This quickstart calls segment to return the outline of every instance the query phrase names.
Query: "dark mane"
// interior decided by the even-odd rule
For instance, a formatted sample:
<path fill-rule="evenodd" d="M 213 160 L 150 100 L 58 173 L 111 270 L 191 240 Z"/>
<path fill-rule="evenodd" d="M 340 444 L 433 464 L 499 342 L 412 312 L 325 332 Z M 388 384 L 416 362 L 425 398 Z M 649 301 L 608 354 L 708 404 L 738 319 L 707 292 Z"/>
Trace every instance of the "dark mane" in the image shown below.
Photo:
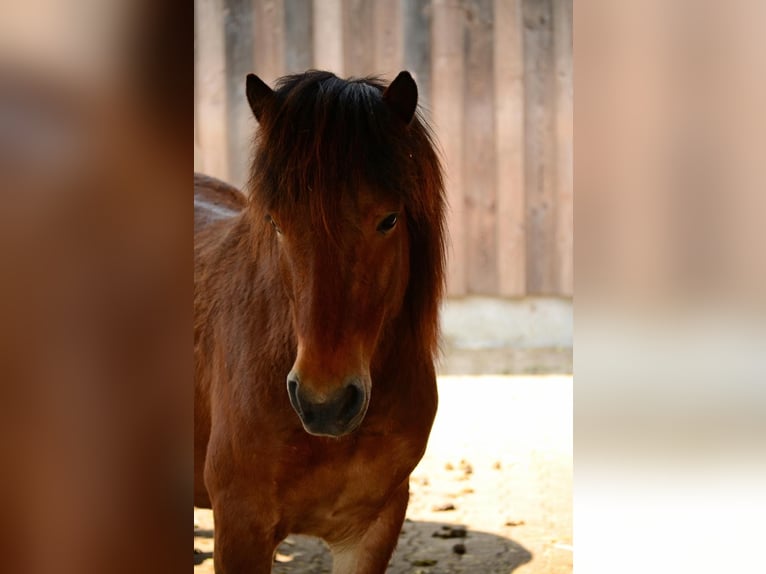
<path fill-rule="evenodd" d="M 416 340 L 428 353 L 436 353 L 438 331 L 438 307 L 444 291 L 444 235 L 443 218 L 445 205 L 441 166 L 435 150 L 431 131 L 419 112 L 408 126 L 392 113 L 381 97 L 386 86 L 377 78 L 343 80 L 328 72 L 310 71 L 303 74 L 287 76 L 279 80 L 274 100 L 264 112 L 255 144 L 255 152 L 249 185 L 252 207 L 261 217 L 264 211 L 286 209 L 299 203 L 308 207 L 314 229 L 323 229 L 331 236 L 333 232 L 334 214 L 344 196 L 364 186 L 382 194 L 390 194 L 404 205 L 411 242 L 409 285 L 405 303 Z"/>

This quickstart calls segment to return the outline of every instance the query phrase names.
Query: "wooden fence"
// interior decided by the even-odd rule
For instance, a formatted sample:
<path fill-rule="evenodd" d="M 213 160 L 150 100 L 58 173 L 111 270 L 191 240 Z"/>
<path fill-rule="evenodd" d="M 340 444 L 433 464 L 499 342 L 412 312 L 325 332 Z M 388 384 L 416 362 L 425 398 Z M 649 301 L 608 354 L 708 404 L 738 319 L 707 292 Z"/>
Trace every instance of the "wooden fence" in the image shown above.
<path fill-rule="evenodd" d="M 195 0 L 195 168 L 241 186 L 245 182 L 252 135 L 256 128 L 244 96 L 244 76 L 252 70 L 270 84 L 279 76 L 312 68 L 327 69 L 342 77 L 378 74 L 391 80 L 403 68 L 413 73 L 418 83 L 424 113 L 435 129 L 445 159 L 450 206 L 449 227 L 451 239 L 448 287 L 450 295 L 480 294 L 516 297 L 540 294 L 570 296 L 573 288 L 572 57 L 572 0 Z"/>

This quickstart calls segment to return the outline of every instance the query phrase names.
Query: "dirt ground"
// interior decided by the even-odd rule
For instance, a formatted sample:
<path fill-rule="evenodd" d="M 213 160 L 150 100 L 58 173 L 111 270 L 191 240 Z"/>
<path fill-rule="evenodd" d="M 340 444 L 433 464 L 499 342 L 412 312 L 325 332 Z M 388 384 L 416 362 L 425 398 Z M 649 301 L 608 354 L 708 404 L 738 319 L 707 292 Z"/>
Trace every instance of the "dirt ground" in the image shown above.
<path fill-rule="evenodd" d="M 400 540 L 388 571 L 392 574 L 440 574 L 444 573 L 509 574 L 567 574 L 572 572 L 572 378 L 563 376 L 448 376 L 439 378 L 440 405 L 426 454 L 412 475 L 410 504 Z M 291 535 L 279 548 L 273 572 L 278 574 L 295 573 L 317 574 L 331 571 L 331 558 L 320 540 Z M 195 574 L 213 573 L 213 521 L 211 512 L 195 508 Z"/>

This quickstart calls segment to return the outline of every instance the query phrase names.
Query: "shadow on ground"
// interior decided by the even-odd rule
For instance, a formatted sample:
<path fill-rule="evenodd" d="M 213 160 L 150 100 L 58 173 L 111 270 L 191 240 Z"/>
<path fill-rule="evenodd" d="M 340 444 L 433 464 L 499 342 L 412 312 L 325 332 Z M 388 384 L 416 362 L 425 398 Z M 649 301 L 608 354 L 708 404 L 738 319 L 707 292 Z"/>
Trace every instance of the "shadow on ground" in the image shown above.
<path fill-rule="evenodd" d="M 532 559 L 531 553 L 519 544 L 509 539 L 493 534 L 466 529 L 457 524 L 415 521 L 406 520 L 398 544 L 387 573 L 392 574 L 448 574 L 456 573 L 509 574 Z M 273 574 L 322 574 L 331 572 L 331 556 L 323 542 L 314 538 L 302 536 L 291 536 L 279 546 Z M 212 552 L 194 549 L 195 573 L 212 572 Z M 207 529 L 195 529 L 195 547 L 198 539 L 212 538 L 213 532 Z"/>

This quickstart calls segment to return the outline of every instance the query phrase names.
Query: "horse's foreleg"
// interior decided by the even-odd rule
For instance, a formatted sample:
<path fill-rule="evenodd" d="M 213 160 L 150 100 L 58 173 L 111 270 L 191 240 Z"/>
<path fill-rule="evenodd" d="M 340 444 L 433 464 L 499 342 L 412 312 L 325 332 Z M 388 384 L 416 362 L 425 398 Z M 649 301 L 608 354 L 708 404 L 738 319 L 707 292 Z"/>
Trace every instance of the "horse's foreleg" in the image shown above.
<path fill-rule="evenodd" d="M 216 574 L 270 574 L 276 545 L 274 532 L 260 525 L 259 517 L 254 514 L 252 509 L 242 504 L 242 498 L 226 498 L 216 497 L 213 501 L 213 508 L 215 524 L 214 533 L 214 551 L 213 555 Z"/>
<path fill-rule="evenodd" d="M 358 540 L 331 545 L 333 556 L 333 574 L 383 574 L 386 570 L 389 562 L 397 543 L 406 512 L 409 495 L 409 481 L 405 480 L 394 492 L 376 518 L 361 535 Z"/>

